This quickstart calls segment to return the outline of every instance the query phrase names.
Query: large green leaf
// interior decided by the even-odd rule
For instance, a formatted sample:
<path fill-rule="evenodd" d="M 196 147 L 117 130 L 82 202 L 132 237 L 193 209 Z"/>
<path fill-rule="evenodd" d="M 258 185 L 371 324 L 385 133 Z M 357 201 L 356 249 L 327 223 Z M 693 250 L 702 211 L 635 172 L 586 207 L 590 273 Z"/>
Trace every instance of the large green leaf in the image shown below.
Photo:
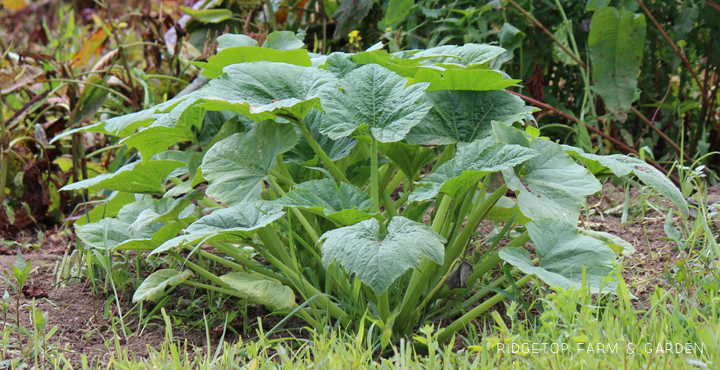
<path fill-rule="evenodd" d="M 220 277 L 221 280 L 240 292 L 248 296 L 248 299 L 255 303 L 267 306 L 274 310 L 289 311 L 295 306 L 295 296 L 291 288 L 284 285 L 277 281 L 264 276 L 242 272 L 234 272 Z"/>
<path fill-rule="evenodd" d="M 144 301 L 146 300 L 153 301 L 162 296 L 167 286 L 175 286 L 183 282 L 194 275 L 189 269 L 182 272 L 171 269 L 163 269 L 155 272 L 146 278 L 134 293 L 132 301 L 134 303 Z"/>
<path fill-rule="evenodd" d="M 414 78 L 415 76 L 421 68 L 428 68 L 430 67 L 420 65 L 420 61 L 427 58 L 423 58 L 409 59 L 390 54 L 386 51 L 381 49 L 382 50 L 367 51 L 354 54 L 351 59 L 356 68 L 359 65 L 376 64 L 388 69 L 404 77 L 410 78 Z"/>
<path fill-rule="evenodd" d="M 444 247 L 445 239 L 424 224 L 412 221 L 402 216 L 397 216 L 392 218 L 387 228 L 387 236 L 382 240 L 378 239 L 379 223 L 375 218 L 360 222 L 354 225 L 336 229 L 327 232 L 322 235 L 319 242 L 323 242 L 322 249 L 322 258 L 323 264 L 327 269 L 334 260 L 346 269 L 348 273 L 356 275 L 360 281 L 366 284 L 377 294 L 381 294 L 386 291 L 395 280 L 409 269 L 418 267 L 422 255 L 441 265 L 444 261 Z"/>
<path fill-rule="evenodd" d="M 321 126 L 326 113 L 314 108 L 312 108 L 304 118 L 303 123 L 310 132 L 315 140 L 332 161 L 336 161 L 346 157 L 357 144 L 357 139 L 348 137 L 333 140 L 320 132 Z M 297 145 L 290 150 L 284 157 L 288 160 L 296 161 L 302 163 L 312 161 L 317 155 L 308 142 L 301 133 L 298 127 L 296 131 L 299 137 Z"/>
<path fill-rule="evenodd" d="M 195 134 L 189 128 L 183 127 L 177 127 L 171 128 L 160 126 L 155 126 L 144 129 L 133 135 L 123 139 L 122 143 L 126 144 L 129 148 L 138 148 L 144 160 L 148 160 L 153 155 L 168 149 L 170 146 L 180 142 L 191 141 L 195 140 Z"/>
<path fill-rule="evenodd" d="M 453 159 L 443 164 L 434 172 L 423 179 L 410 196 L 409 200 L 418 201 L 426 200 L 436 196 L 440 192 L 455 198 L 467 191 L 478 181 L 489 173 L 508 169 L 538 156 L 538 151 L 517 145 L 501 143 L 497 143 L 490 137 L 469 143 L 460 144 Z"/>
<path fill-rule="evenodd" d="M 202 175 L 209 183 L 206 193 L 217 200 L 231 204 L 259 198 L 263 182 L 267 177 L 269 171 L 276 166 L 276 155 L 281 154 L 294 147 L 297 142 L 298 138 L 291 125 L 275 123 L 269 120 L 258 124 L 252 131 L 245 134 L 236 134 L 222 140 L 209 149 L 203 160 L 202 167 Z"/>
<path fill-rule="evenodd" d="M 427 68 L 420 68 L 414 76 L 415 82 L 428 82 L 430 84 L 426 91 L 449 90 L 482 91 L 502 90 L 515 85 L 522 80 L 506 79 L 501 72 L 489 69 L 447 69 L 443 71 Z"/>
<path fill-rule="evenodd" d="M 336 184 L 333 180 L 327 178 L 320 180 L 312 180 L 297 185 L 282 198 L 278 199 L 275 203 L 283 206 L 300 207 L 327 218 L 343 226 L 350 225 L 371 218 L 375 212 L 370 210 L 373 208 L 372 199 L 358 187 L 347 183 Z"/>
<path fill-rule="evenodd" d="M 215 240 L 245 240 L 252 239 L 253 231 L 268 225 L 281 217 L 284 213 L 282 207 L 266 201 L 254 201 L 238 204 L 231 207 L 219 209 L 208 215 L 204 216 L 190 225 L 186 230 L 186 234 L 167 240 L 150 254 L 160 253 L 183 244 L 195 244 Z"/>
<path fill-rule="evenodd" d="M 528 251 L 521 247 L 500 249 L 499 255 L 502 259 L 518 268 L 526 274 L 534 274 L 548 284 L 565 289 L 582 286 L 583 267 L 586 271 L 587 285 L 593 292 L 599 292 L 601 287 L 603 292 L 613 292 L 616 288 L 616 282 L 604 280 L 614 269 L 613 263 L 617 256 L 608 245 L 600 240 L 580 234 L 574 222 L 554 219 L 543 219 L 530 222 L 526 226 L 531 238 L 535 245 L 535 252 L 539 260 L 538 266 L 533 265 L 531 256 Z"/>
<path fill-rule="evenodd" d="M 106 217 L 115 217 L 124 205 L 140 200 L 142 200 L 137 198 L 144 195 L 137 195 L 133 193 L 115 191 L 105 199 L 103 203 L 98 204 L 91 210 L 74 222 L 74 226 L 80 226 L 92 222 L 98 221 Z"/>
<path fill-rule="evenodd" d="M 252 62 L 226 66 L 221 76 L 212 80 L 202 89 L 198 91 L 198 98 L 204 100 L 202 106 L 209 110 L 222 111 L 220 110 L 236 111 L 259 122 L 268 119 L 273 119 L 279 114 L 290 116 L 298 120 L 302 120 L 306 113 L 319 102 L 318 92 L 323 88 L 336 86 L 337 80 L 333 73 L 313 67 L 303 67 L 284 63 L 266 62 Z"/>
<path fill-rule="evenodd" d="M 423 58 L 420 64 L 427 65 L 454 65 L 466 67 L 478 65 L 486 63 L 503 53 L 506 50 L 500 47 L 483 44 L 468 43 L 462 46 L 447 45 L 432 48 L 420 51 L 414 54 L 414 58 Z"/>
<path fill-rule="evenodd" d="M 602 186 L 598 181 L 588 170 L 574 162 L 570 156 L 557 144 L 545 139 L 536 139 L 531 142 L 530 147 L 541 154 L 526 162 L 519 176 L 512 168 L 503 172 L 508 188 L 516 192 L 520 209 L 523 214 L 534 220 L 545 218 L 554 218 L 574 222 L 578 219 L 581 207 L 587 196 L 601 190 Z"/>
<path fill-rule="evenodd" d="M 418 123 L 427 113 L 431 106 L 424 101 L 424 90 L 428 84 L 422 83 L 407 86 L 407 80 L 396 73 L 377 65 L 372 64 L 364 66 L 352 71 L 338 83 L 340 89 L 325 89 L 320 92 L 322 106 L 327 114 L 323 120 L 321 132 L 329 136 L 334 140 L 351 135 L 361 126 L 366 125 L 373 136 L 380 142 L 392 142 L 402 140 L 410 129 Z"/>
<path fill-rule="evenodd" d="M 270 62 L 279 62 L 308 67 L 312 65 L 307 50 L 301 49 L 290 50 L 284 51 L 265 47 L 251 46 L 240 46 L 221 50 L 214 56 L 210 57 L 206 63 L 200 62 L 192 63 L 205 70 L 201 73 L 209 78 L 216 78 L 223 74 L 223 69 L 227 66 L 241 63 L 261 61 Z"/>
<path fill-rule="evenodd" d="M 612 173 L 614 175 L 619 177 L 633 174 L 647 185 L 657 190 L 675 204 L 686 218 L 689 214 L 687 204 L 681 192 L 664 174 L 654 167 L 636 158 L 618 154 L 614 155 L 602 156 L 593 154 L 585 153 L 579 148 L 564 146 L 566 151 L 584 163 L 592 173 L 596 175 Z"/>
<path fill-rule="evenodd" d="M 125 137 L 133 133 L 139 126 L 147 126 L 167 113 L 162 113 L 188 98 L 190 94 L 184 96 L 172 99 L 145 110 L 111 118 L 94 124 L 66 131 L 61 134 L 54 137 L 50 143 L 52 143 L 63 137 L 79 132 L 95 132 L 114 136 Z"/>
<path fill-rule="evenodd" d="M 418 125 L 413 127 L 407 136 L 407 140 L 423 145 L 444 145 L 459 142 L 469 142 L 493 135 L 491 121 L 498 121 L 509 125 L 517 121 L 533 119 L 531 113 L 535 111 L 534 108 L 526 106 L 522 100 L 518 97 L 503 91 L 437 91 L 426 93 L 427 100 L 433 105 L 432 109 Z"/>
<path fill-rule="evenodd" d="M 625 10 L 620 11 L 612 7 L 605 7 L 595 12 L 592 19 L 588 41 L 591 59 L 593 66 L 592 70 L 595 90 L 600 94 L 609 110 L 622 122 L 626 120 L 635 92 L 642 59 L 646 30 L 646 23 L 644 15 L 631 13 Z"/>
<path fill-rule="evenodd" d="M 67 185 L 60 189 L 62 191 L 82 189 L 105 189 L 139 193 L 162 194 L 165 190 L 163 185 L 168 176 L 174 170 L 185 165 L 184 163 L 172 160 L 153 160 L 146 163 L 139 162 L 134 162 L 124 166 L 119 169 L 114 173 L 99 175 L 95 177 L 77 182 Z"/>

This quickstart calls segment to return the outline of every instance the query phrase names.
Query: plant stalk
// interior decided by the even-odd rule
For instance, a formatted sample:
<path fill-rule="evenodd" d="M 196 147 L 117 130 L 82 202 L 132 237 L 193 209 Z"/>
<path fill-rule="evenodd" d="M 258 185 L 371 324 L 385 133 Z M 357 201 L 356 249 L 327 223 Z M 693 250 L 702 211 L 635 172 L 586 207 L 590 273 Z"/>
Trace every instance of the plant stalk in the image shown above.
<path fill-rule="evenodd" d="M 473 320 L 501 301 L 505 298 L 505 294 L 498 293 L 461 317 L 448 326 L 439 333 L 437 339 L 438 343 L 443 343 L 449 339 L 453 335 L 467 325 Z M 531 280 L 532 275 L 528 275 L 517 281 L 515 286 L 519 288 Z M 509 293 L 513 293 L 513 287 L 509 287 L 505 290 Z"/>
<path fill-rule="evenodd" d="M 295 123 L 300 130 L 306 140 L 316 154 L 335 178 L 336 182 L 338 180 L 343 182 L 350 183 L 346 177 L 323 150 L 316 141 L 308 129 L 303 123 L 292 117 L 283 115 L 279 115 L 280 117 L 292 122 Z"/>
<path fill-rule="evenodd" d="M 377 140 L 373 136 L 371 144 L 371 154 L 370 152 L 371 160 L 371 195 L 374 207 L 379 211 L 380 209 L 379 193 L 378 164 L 378 160 L 377 156 L 378 148 Z"/>

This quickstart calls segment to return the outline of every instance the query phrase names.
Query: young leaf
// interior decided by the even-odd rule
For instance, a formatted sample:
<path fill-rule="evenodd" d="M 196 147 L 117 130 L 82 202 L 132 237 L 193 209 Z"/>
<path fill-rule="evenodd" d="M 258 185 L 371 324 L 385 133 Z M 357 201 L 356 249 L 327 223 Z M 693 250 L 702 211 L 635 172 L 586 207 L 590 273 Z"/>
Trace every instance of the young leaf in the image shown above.
<path fill-rule="evenodd" d="M 183 282 L 194 275 L 192 272 L 188 270 L 181 272 L 171 269 L 163 269 L 155 272 L 147 277 L 134 293 L 132 301 L 134 303 L 146 300 L 153 301 L 162 296 L 167 286 L 175 286 Z"/>
<path fill-rule="evenodd" d="M 295 296 L 292 289 L 275 280 L 270 279 L 264 276 L 240 272 L 234 272 L 220 277 L 220 279 L 241 293 L 247 295 L 249 300 L 269 307 L 274 310 L 286 311 L 292 309 L 295 305 Z"/>
<path fill-rule="evenodd" d="M 145 163 L 139 161 L 131 163 L 122 167 L 114 173 L 100 175 L 64 186 L 60 191 L 64 191 L 82 189 L 106 189 L 127 192 L 155 194 L 161 194 L 165 192 L 164 185 L 165 181 L 170 174 L 176 169 L 186 165 L 181 162 L 173 160 L 152 160 Z"/>
<path fill-rule="evenodd" d="M 565 289 L 582 286 L 583 266 L 586 270 L 588 287 L 596 294 L 604 284 L 602 292 L 611 292 L 615 290 L 616 284 L 611 281 L 602 281 L 614 270 L 615 253 L 607 244 L 600 240 L 580 234 L 574 222 L 555 219 L 543 219 L 530 222 L 526 226 L 530 236 L 535 245 L 535 253 L 540 260 L 538 266 L 533 265 L 531 257 L 528 251 L 521 247 L 500 249 L 499 255 L 502 259 L 518 268 L 526 274 L 534 274 L 548 284 Z"/>
<path fill-rule="evenodd" d="M 417 268 L 423 255 L 440 265 L 444 262 L 444 238 L 425 225 L 397 215 L 390 222 L 387 228 L 388 234 L 382 241 L 378 239 L 379 223 L 375 218 L 360 222 L 354 225 L 336 229 L 327 232 L 322 235 L 319 242 L 323 242 L 322 249 L 322 257 L 323 265 L 327 268 L 335 260 L 351 274 L 356 274 L 359 280 L 367 285 L 377 294 L 383 294 L 397 278 L 410 268 Z"/>
<path fill-rule="evenodd" d="M 644 15 L 640 14 L 634 14 L 625 10 L 618 10 L 612 7 L 605 7 L 595 12 L 592 19 L 588 41 L 591 59 L 593 66 L 592 70 L 595 88 L 602 98 L 606 105 L 621 122 L 625 121 L 634 96 L 645 43 L 646 23 Z"/>
<path fill-rule="evenodd" d="M 517 121 L 533 119 L 531 114 L 536 108 L 526 106 L 522 99 L 503 91 L 435 91 L 426 93 L 427 99 L 433 106 L 430 111 L 420 123 L 412 128 L 407 136 L 407 140 L 422 145 L 443 145 L 461 142 L 470 142 L 493 135 L 491 121 L 497 121 L 509 125 Z"/>
<path fill-rule="evenodd" d="M 494 142 L 493 138 L 488 138 L 460 145 L 454 158 L 440 166 L 436 171 L 424 178 L 410 196 L 409 200 L 418 201 L 426 200 L 436 196 L 440 191 L 454 198 L 465 192 L 484 176 L 490 173 L 507 169 L 536 157 L 539 153 L 535 150 L 516 145 Z"/>
<path fill-rule="evenodd" d="M 574 222 L 578 219 L 581 206 L 588 195 L 593 194 L 601 190 L 602 186 L 594 176 L 583 167 L 577 164 L 563 150 L 559 145 L 545 139 L 536 139 L 531 142 L 530 148 L 536 150 L 540 155 L 526 162 L 523 168 L 524 174 L 517 175 L 513 169 L 509 169 L 503 172 L 507 186 L 516 192 L 520 209 L 523 214 L 534 220 L 545 218 L 554 218 Z"/>
<path fill-rule="evenodd" d="M 353 185 L 345 183 L 337 184 L 330 179 L 308 181 L 297 185 L 282 198 L 278 199 L 275 203 L 279 205 L 304 208 L 341 225 L 346 226 L 371 218 L 375 212 L 369 210 L 374 207 L 371 198 L 359 188 Z"/>
<path fill-rule="evenodd" d="M 258 124 L 252 131 L 245 134 L 236 134 L 220 141 L 209 149 L 203 160 L 202 166 L 202 175 L 209 183 L 206 193 L 219 201 L 231 204 L 259 198 L 263 182 L 267 177 L 269 171 L 276 166 L 276 155 L 281 154 L 294 147 L 297 142 L 298 138 L 291 125 L 275 123 L 269 120 Z"/>
<path fill-rule="evenodd" d="M 427 83 L 420 83 L 407 86 L 407 80 L 399 75 L 378 65 L 370 64 L 352 71 L 339 82 L 339 89 L 324 89 L 320 93 L 322 107 L 327 114 L 323 120 L 321 128 L 321 132 L 334 140 L 351 135 L 361 126 L 366 125 L 373 136 L 380 142 L 392 142 L 402 140 L 410 129 L 418 123 L 427 113 L 431 106 L 424 101 L 424 93 Z"/>

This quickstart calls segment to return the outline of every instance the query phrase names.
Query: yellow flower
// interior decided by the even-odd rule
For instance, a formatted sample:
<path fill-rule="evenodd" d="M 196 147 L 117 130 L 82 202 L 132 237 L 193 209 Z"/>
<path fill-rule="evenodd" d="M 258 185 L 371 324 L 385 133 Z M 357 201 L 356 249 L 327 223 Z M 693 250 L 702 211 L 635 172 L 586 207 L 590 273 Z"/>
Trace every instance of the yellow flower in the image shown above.
<path fill-rule="evenodd" d="M 359 36 L 359 32 L 358 30 L 354 30 L 349 33 L 349 42 L 350 44 L 354 44 L 363 39 Z"/>
<path fill-rule="evenodd" d="M 387 27 L 385 30 L 385 32 L 391 32 L 392 30 L 392 28 L 391 27 Z"/>

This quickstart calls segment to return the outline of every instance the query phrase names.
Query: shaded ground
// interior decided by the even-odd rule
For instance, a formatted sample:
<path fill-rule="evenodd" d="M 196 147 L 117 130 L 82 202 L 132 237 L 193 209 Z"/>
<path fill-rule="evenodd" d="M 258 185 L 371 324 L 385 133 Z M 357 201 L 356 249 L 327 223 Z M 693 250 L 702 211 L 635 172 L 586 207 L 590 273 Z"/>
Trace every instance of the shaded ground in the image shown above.
<path fill-rule="evenodd" d="M 30 288 L 20 303 L 29 307 L 33 299 L 27 295 L 46 296 L 35 301 L 39 310 L 49 312 L 49 328 L 55 326 L 59 329 L 53 340 L 56 347 L 68 348 L 67 357 L 77 365 L 83 353 L 90 360 L 97 358 L 102 359 L 112 347 L 113 333 L 103 313 L 106 297 L 93 297 L 89 288 L 82 282 L 68 282 L 66 287 L 55 287 L 54 269 L 72 243 L 73 236 L 49 230 L 40 248 L 23 249 L 24 256 L 33 263 L 33 272 L 28 282 Z M 666 238 L 663 228 L 665 216 L 649 207 L 642 222 L 634 221 L 623 226 L 620 221 L 624 194 L 621 188 L 606 186 L 603 198 L 590 197 L 587 202 L 590 214 L 584 221 L 587 228 L 607 232 L 621 237 L 635 246 L 636 253 L 626 258 L 623 274 L 634 295 L 639 299 L 634 303 L 649 308 L 649 298 L 657 285 L 663 286 L 668 285 L 663 277 L 674 266 L 679 254 L 674 242 L 660 239 Z M 121 344 L 132 356 L 147 357 L 147 345 L 158 349 L 165 339 L 165 328 L 161 321 L 147 325 L 141 336 L 131 336 L 126 344 L 124 339 L 119 340 Z M 247 331 L 254 334 L 260 317 L 266 332 L 281 320 L 277 317 L 267 316 L 268 312 L 261 308 L 248 307 Z M 186 339 L 191 347 L 206 346 L 205 328 L 185 328 L 181 326 L 173 327 L 175 338 Z M 0 271 L 10 270 L 9 265 L 13 263 L 18 244 L 10 245 L 6 242 L 4 248 L 0 247 Z M 209 328 L 212 344 L 216 345 L 222 332 L 222 326 Z M 37 237 L 25 235 L 19 238 L 20 245 L 37 245 Z M 303 327 L 303 322 L 293 318 L 282 326 L 289 328 Z M 240 315 L 230 326 L 242 333 L 242 319 Z M 187 289 L 178 289 L 172 293 L 176 300 L 188 294 Z M 25 327 L 30 327 L 27 311 L 21 311 L 21 319 Z M 631 190 L 631 203 L 637 206 L 639 194 L 637 190 Z M 493 228 L 489 222 L 480 227 L 485 234 Z M 128 325 L 134 333 L 138 332 L 137 320 Z M 237 340 L 237 335 L 228 332 L 226 340 Z M 303 337 L 303 332 L 293 329 L 290 334 Z M 122 302 L 128 302 L 132 292 L 127 292 Z M 501 304 L 495 309 L 504 310 Z M 668 204 L 660 202 L 666 208 Z"/>

